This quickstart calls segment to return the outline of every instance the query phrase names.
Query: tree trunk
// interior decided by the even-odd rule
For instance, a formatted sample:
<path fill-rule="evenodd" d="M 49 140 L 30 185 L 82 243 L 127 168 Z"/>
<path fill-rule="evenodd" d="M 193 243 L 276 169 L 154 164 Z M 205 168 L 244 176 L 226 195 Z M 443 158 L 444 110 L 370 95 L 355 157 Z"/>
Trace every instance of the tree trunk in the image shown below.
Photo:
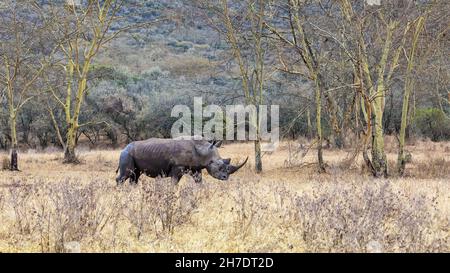
<path fill-rule="evenodd" d="M 79 161 L 76 156 L 75 152 L 75 148 L 72 146 L 67 145 L 64 152 L 64 159 L 63 163 L 69 163 L 74 164 L 79 163 Z"/>
<path fill-rule="evenodd" d="M 13 111 L 14 112 L 10 114 L 10 121 L 11 141 L 11 153 L 10 170 L 13 171 L 18 171 L 18 155 L 17 151 L 18 145 L 17 137 L 16 122 L 16 113 Z"/>
<path fill-rule="evenodd" d="M 316 86 L 315 91 L 316 113 L 316 117 L 317 143 L 318 167 L 319 174 L 325 172 L 325 168 L 323 160 L 322 144 L 323 140 L 321 122 L 321 87 L 319 81 L 319 80 L 316 76 L 315 82 Z"/>
<path fill-rule="evenodd" d="M 345 146 L 345 142 L 343 134 L 343 130 L 339 129 L 340 130 L 333 130 L 334 138 L 334 143 L 335 147 L 339 149 L 343 149 Z"/>
<path fill-rule="evenodd" d="M 255 126 L 256 136 L 256 140 L 254 141 L 255 155 L 255 170 L 258 174 L 262 172 L 262 163 L 261 146 L 260 142 L 261 138 L 260 133 L 261 135 L 260 128 L 260 120 L 259 116 L 260 110 L 260 104 L 256 104 L 256 111 L 255 116 L 251 117 L 254 128 Z"/>
<path fill-rule="evenodd" d="M 343 148 L 343 139 L 341 131 L 341 128 L 339 127 L 338 118 L 338 107 L 335 101 L 328 93 L 329 92 L 323 92 L 326 100 L 327 102 L 327 106 L 331 124 L 330 124 L 332 128 L 331 132 L 333 136 L 333 144 L 334 144 L 336 148 L 341 149 Z"/>
<path fill-rule="evenodd" d="M 307 116 L 307 136 L 308 140 L 312 139 L 313 137 L 313 133 L 311 119 L 310 110 L 308 105 L 307 114 L 306 112 Z"/>
<path fill-rule="evenodd" d="M 380 97 L 376 98 L 373 104 L 374 111 L 373 111 L 372 134 L 372 157 L 373 175 L 376 177 L 383 177 L 381 176 L 387 177 L 387 167 L 388 169 L 386 155 L 384 149 L 384 137 L 382 120 L 383 116 L 382 102 L 383 96 L 378 96 Z"/>
<path fill-rule="evenodd" d="M 404 174 L 406 162 L 406 158 L 404 150 L 406 132 L 407 128 L 407 121 L 409 102 L 409 98 L 414 84 L 414 80 L 411 76 L 414 63 L 414 59 L 415 51 L 418 39 L 424 23 L 424 17 L 420 17 L 420 18 L 417 24 L 416 29 L 413 40 L 412 46 L 408 60 L 407 71 L 406 70 L 403 100 L 401 120 L 401 124 L 399 140 L 399 148 L 397 164 L 397 170 L 400 176 Z"/>
<path fill-rule="evenodd" d="M 75 153 L 76 139 L 77 130 L 73 124 L 70 124 L 70 126 L 67 132 L 67 142 L 65 146 L 64 157 L 64 163 L 69 163 L 76 164 L 80 162 L 77 158 Z"/>
<path fill-rule="evenodd" d="M 261 150 L 261 146 L 259 138 L 257 141 L 256 139 L 254 143 L 255 147 L 255 169 L 257 173 L 261 173 L 262 171 L 262 165 Z"/>
<path fill-rule="evenodd" d="M 11 159 L 10 170 L 13 171 L 19 171 L 18 166 L 18 157 L 17 148 L 15 147 L 13 147 L 11 151 Z"/>
<path fill-rule="evenodd" d="M 399 149 L 397 163 L 397 171 L 400 176 L 403 176 L 404 174 L 406 163 L 405 151 L 404 150 L 406 133 L 407 125 L 407 120 L 409 104 L 409 98 L 411 91 L 412 86 L 409 85 L 409 79 L 407 78 L 406 80 L 404 92 L 401 119 L 401 124 L 399 138 Z"/>

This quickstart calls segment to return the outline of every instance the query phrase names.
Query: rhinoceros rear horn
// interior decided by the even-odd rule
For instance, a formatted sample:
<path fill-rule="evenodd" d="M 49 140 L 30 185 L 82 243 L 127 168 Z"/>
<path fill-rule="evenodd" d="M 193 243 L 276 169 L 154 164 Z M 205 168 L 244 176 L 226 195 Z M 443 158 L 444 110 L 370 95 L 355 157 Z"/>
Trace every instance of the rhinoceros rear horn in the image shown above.
<path fill-rule="evenodd" d="M 228 173 L 231 174 L 235 173 L 237 171 L 247 163 L 248 159 L 248 156 L 245 161 L 242 163 L 236 166 L 232 165 L 229 166 Z"/>

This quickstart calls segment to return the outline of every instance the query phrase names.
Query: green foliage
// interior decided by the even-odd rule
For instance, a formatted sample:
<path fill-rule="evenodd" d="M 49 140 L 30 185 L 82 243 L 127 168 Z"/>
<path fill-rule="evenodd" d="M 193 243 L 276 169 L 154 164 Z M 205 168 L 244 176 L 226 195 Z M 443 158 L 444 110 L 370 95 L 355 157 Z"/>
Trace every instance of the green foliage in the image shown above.
<path fill-rule="evenodd" d="M 446 140 L 450 139 L 450 120 L 446 116 L 440 109 L 434 108 L 422 108 L 418 109 L 414 118 L 413 123 L 416 129 L 422 136 L 429 137 L 433 141 Z"/>
<path fill-rule="evenodd" d="M 106 80 L 113 81 L 118 85 L 122 87 L 126 86 L 127 84 L 130 80 L 130 75 L 126 71 L 120 70 L 110 66 L 104 65 L 93 65 L 89 76 L 89 80 L 94 81 L 99 81 Z"/>
<path fill-rule="evenodd" d="M 193 45 L 191 42 L 185 41 L 171 41 L 167 44 L 170 46 L 181 52 L 185 52 L 194 46 Z"/>

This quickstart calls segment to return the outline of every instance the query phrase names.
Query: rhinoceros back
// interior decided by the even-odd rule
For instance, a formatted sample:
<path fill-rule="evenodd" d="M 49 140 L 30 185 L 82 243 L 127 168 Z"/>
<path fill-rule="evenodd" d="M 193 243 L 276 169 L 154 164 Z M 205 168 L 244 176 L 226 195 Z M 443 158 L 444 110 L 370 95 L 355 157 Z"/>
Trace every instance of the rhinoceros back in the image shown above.
<path fill-rule="evenodd" d="M 154 138 L 146 140 L 133 142 L 129 145 L 132 145 L 130 153 L 134 159 L 136 167 L 142 170 L 150 176 L 156 176 L 162 174 L 168 174 L 173 166 L 190 166 L 195 165 L 198 160 L 196 160 L 195 148 L 193 142 L 188 140 L 158 139 Z"/>

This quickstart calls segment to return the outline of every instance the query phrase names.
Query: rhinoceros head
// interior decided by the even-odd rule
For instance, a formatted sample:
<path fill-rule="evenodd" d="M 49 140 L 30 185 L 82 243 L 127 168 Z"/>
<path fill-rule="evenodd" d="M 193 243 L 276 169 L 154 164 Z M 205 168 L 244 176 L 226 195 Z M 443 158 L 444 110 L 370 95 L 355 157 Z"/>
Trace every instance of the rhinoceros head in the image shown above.
<path fill-rule="evenodd" d="M 210 164 L 208 164 L 206 168 L 209 174 L 215 178 L 217 179 L 224 180 L 228 180 L 230 174 L 232 174 L 238 170 L 243 166 L 245 165 L 248 159 L 248 156 L 247 159 L 242 163 L 236 166 L 230 164 L 231 160 L 229 159 L 220 159 L 211 161 Z"/>
<path fill-rule="evenodd" d="M 206 168 L 209 174 L 215 178 L 221 180 L 228 180 L 230 174 L 232 174 L 239 170 L 240 168 L 246 164 L 248 158 L 242 163 L 235 166 L 231 164 L 231 159 L 227 158 L 225 159 L 221 158 L 218 152 L 217 148 L 221 146 L 222 141 L 211 141 L 208 145 L 196 148 L 199 153 L 200 154 L 208 159 L 208 164 L 207 162 Z"/>

